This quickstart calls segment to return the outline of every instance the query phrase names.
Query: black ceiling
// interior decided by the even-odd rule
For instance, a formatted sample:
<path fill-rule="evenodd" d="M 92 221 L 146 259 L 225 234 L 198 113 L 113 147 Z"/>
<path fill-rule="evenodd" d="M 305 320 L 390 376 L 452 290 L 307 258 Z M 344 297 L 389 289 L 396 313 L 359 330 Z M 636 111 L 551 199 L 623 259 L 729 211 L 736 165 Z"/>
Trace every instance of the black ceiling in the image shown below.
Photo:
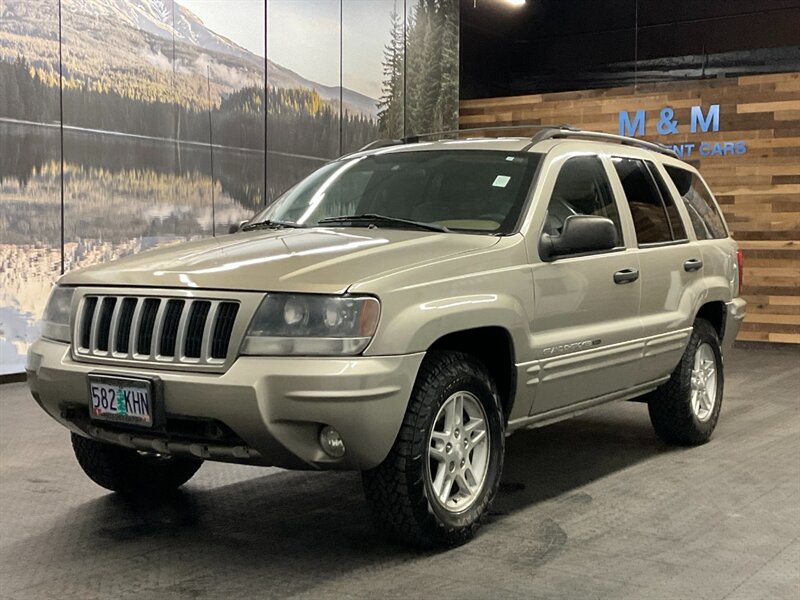
<path fill-rule="evenodd" d="M 524 6 L 514 7 L 506 0 L 461 0 L 461 97 L 469 98 L 581 89 L 669 79 L 703 77 L 774 71 L 800 70 L 800 0 L 528 0 Z"/>

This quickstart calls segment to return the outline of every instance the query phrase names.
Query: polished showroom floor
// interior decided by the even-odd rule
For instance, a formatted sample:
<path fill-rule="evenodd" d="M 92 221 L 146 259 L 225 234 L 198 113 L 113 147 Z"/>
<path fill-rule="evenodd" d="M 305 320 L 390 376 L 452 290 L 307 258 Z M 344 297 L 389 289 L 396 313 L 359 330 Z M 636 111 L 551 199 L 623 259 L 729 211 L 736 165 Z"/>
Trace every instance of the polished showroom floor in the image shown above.
<path fill-rule="evenodd" d="M 488 523 L 471 544 L 443 553 L 419 553 L 384 542 L 367 523 L 358 474 L 305 473 L 207 463 L 177 497 L 160 506 L 133 506 L 90 483 L 72 457 L 67 434 L 39 410 L 22 384 L 0 386 L 0 598 L 157 599 L 287 597 L 324 598 L 593 598 L 670 599 L 683 598 L 800 599 L 800 350 L 747 348 L 735 350 L 728 358 L 725 402 L 717 432 L 708 446 L 680 450 L 662 445 L 651 431 L 645 406 L 633 403 L 618 403 L 550 427 L 519 433 L 509 439 L 505 478 Z"/>

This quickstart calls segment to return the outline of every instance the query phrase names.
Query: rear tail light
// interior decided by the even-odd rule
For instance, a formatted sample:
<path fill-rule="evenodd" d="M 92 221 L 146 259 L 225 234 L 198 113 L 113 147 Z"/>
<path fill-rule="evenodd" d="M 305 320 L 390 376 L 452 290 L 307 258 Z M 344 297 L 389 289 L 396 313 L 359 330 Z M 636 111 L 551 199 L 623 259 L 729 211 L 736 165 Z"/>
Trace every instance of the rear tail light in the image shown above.
<path fill-rule="evenodd" d="M 737 267 L 738 275 L 738 295 L 741 296 L 743 289 L 743 252 L 741 249 L 737 249 L 736 254 Z"/>

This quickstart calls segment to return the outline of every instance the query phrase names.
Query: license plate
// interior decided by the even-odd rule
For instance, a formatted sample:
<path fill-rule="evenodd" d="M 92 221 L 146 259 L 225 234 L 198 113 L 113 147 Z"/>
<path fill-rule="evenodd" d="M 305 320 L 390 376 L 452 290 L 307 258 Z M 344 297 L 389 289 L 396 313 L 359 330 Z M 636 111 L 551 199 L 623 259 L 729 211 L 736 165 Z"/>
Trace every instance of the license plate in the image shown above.
<path fill-rule="evenodd" d="M 152 427 L 154 415 L 152 385 L 150 381 L 146 380 L 123 377 L 90 376 L 88 380 L 89 384 L 89 412 L 92 419 L 146 427 Z"/>

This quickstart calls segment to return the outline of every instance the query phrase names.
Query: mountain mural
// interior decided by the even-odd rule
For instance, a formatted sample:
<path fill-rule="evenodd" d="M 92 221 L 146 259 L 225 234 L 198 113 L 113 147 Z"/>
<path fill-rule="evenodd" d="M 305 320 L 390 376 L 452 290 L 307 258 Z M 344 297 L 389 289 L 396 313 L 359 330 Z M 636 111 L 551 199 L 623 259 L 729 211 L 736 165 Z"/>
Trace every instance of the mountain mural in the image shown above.
<path fill-rule="evenodd" d="M 179 103 L 205 108 L 210 103 L 217 106 L 229 93 L 251 86 L 263 86 L 265 60 L 206 27 L 200 18 L 179 3 L 166 0 L 62 0 L 62 32 L 65 87 L 90 91 L 113 92 L 139 100 Z M 46 77 L 58 71 L 57 8 L 57 0 L 0 0 L 0 60 L 12 62 L 23 56 L 29 65 Z M 338 86 L 324 86 L 271 61 L 267 61 L 267 77 L 270 87 L 312 90 L 325 102 L 338 104 L 340 93 Z M 377 115 L 377 100 L 346 88 L 341 91 L 344 108 L 350 112 L 374 119 Z"/>
<path fill-rule="evenodd" d="M 0 199 L 0 373 L 23 371 L 27 347 L 38 335 L 40 318 L 47 292 L 60 273 L 156 247 L 226 232 L 229 225 L 248 217 L 325 162 L 380 137 L 397 137 L 409 133 L 453 128 L 457 121 L 458 79 L 458 0 L 410 0 L 406 17 L 396 11 L 405 2 L 359 0 L 359 11 L 372 11 L 374 26 L 364 33 L 384 44 L 383 54 L 358 63 L 359 74 L 382 82 L 379 102 L 349 89 L 327 86 L 255 54 L 211 29 L 179 0 L 0 0 Z M 260 18 L 262 7 L 255 2 L 224 0 L 239 19 Z M 319 24 L 314 18 L 293 23 L 313 37 Z M 63 95 L 59 87 L 59 54 L 63 57 Z M 292 51 L 304 52 L 305 40 L 300 38 Z M 375 72 L 361 72 L 371 62 Z"/>

